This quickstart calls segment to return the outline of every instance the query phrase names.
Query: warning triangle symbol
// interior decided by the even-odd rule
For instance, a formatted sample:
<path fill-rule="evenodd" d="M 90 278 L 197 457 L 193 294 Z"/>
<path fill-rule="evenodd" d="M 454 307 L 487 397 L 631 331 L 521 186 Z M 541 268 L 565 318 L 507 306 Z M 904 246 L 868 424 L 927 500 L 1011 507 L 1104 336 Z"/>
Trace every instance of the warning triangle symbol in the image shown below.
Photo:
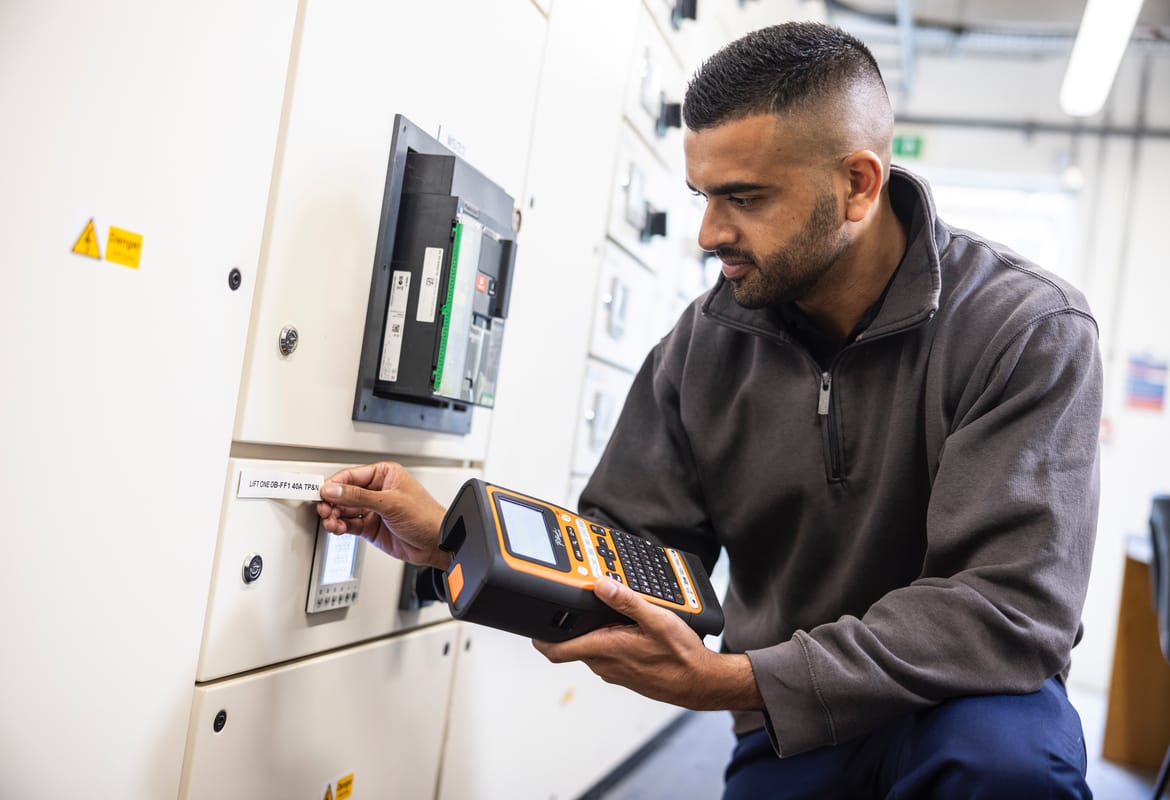
<path fill-rule="evenodd" d="M 100 260 L 101 256 L 93 219 L 91 218 L 72 248 L 73 253 Z"/>
<path fill-rule="evenodd" d="M 323 800 L 333 800 L 332 785 L 327 785 Z"/>

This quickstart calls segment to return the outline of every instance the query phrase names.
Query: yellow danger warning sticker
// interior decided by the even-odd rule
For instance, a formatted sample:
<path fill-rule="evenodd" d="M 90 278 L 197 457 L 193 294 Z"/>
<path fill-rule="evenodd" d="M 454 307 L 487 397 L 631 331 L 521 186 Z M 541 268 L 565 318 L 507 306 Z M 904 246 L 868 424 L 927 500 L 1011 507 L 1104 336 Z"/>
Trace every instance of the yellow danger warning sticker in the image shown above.
<path fill-rule="evenodd" d="M 100 260 L 101 256 L 100 250 L 93 219 L 91 218 L 88 222 L 72 248 L 73 253 Z"/>
<path fill-rule="evenodd" d="M 110 225 L 107 245 L 106 260 L 135 269 L 139 267 L 143 239 L 142 235 L 111 226 Z"/>
<path fill-rule="evenodd" d="M 322 800 L 334 800 L 333 795 L 332 788 L 332 784 L 326 786 L 325 792 Z"/>
<path fill-rule="evenodd" d="M 337 780 L 337 785 L 336 800 L 346 800 L 352 796 L 354 774 L 351 773 L 344 777 Z"/>

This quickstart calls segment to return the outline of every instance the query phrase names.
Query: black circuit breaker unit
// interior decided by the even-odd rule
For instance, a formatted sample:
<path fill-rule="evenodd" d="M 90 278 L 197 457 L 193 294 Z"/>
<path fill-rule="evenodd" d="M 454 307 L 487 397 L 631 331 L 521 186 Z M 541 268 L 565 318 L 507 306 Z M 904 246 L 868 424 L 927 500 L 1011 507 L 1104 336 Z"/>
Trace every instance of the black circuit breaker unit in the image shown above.
<path fill-rule="evenodd" d="M 433 138 L 400 115 L 396 117 L 353 415 L 354 420 L 407 426 L 460 434 L 470 431 L 472 406 L 493 407 L 516 248 L 511 196 Z"/>

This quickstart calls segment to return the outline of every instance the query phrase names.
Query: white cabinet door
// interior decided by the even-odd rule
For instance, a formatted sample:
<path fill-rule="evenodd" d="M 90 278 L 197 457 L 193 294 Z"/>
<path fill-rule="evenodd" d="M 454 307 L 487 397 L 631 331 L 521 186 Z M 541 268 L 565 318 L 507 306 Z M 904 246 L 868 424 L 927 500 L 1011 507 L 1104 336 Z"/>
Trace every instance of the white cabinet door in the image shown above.
<path fill-rule="evenodd" d="M 472 460 L 484 459 L 490 411 L 474 408 L 471 434 L 457 435 L 352 420 L 352 413 L 395 115 L 400 113 L 454 151 L 519 202 L 523 194 L 547 20 L 534 4 L 514 0 L 429 0 L 425 2 L 308 2 L 290 95 L 287 127 L 281 146 L 261 287 L 249 342 L 235 439 L 244 442 Z M 294 326 L 300 336 L 296 350 L 286 357 L 277 345 L 283 327 Z M 526 250 L 523 233 L 518 240 L 516 279 L 524 281 Z"/>
<path fill-rule="evenodd" d="M 350 464 L 267 461 L 232 459 L 230 466 L 197 680 L 208 681 L 450 618 L 445 603 L 434 603 L 417 610 L 398 610 L 404 564 L 362 541 L 363 556 L 358 571 L 358 598 L 350 606 L 309 614 L 305 609 L 319 518 L 312 503 L 237 496 L 240 473 L 271 472 L 328 476 Z M 412 467 L 411 472 L 444 506 L 450 503 L 465 479 L 482 476 L 479 471 L 460 468 Z M 243 565 L 257 555 L 261 560 L 260 575 L 253 581 L 244 581 Z"/>
<path fill-rule="evenodd" d="M 651 272 L 611 241 L 607 241 L 603 249 L 602 265 L 594 308 L 590 349 L 592 355 L 629 371 L 636 371 L 657 339 L 660 293 L 658 276 Z"/>
<path fill-rule="evenodd" d="M 295 0 L 179 2 L 116 0 L 96 2 L 0 2 L 0 221 L 4 234 L 0 320 L 0 456 L 4 506 L 16 512 L 1 533 L 3 586 L 13 600 L 0 622 L 0 754 L 0 797 L 165 799 L 176 794 L 246 334 L 256 276 L 297 8 Z"/>
<path fill-rule="evenodd" d="M 658 273 L 672 268 L 674 252 L 670 239 L 674 234 L 675 221 L 669 210 L 686 191 L 683 173 L 668 171 L 654 155 L 647 144 L 627 125 L 623 126 L 617 153 L 607 229 L 609 236 L 650 269 Z"/>
<path fill-rule="evenodd" d="M 587 371 L 581 394 L 576 429 L 573 460 L 573 474 L 584 475 L 591 473 L 607 445 L 633 380 L 633 375 L 590 358 L 587 364 Z"/>
<path fill-rule="evenodd" d="M 179 796 L 181 800 L 278 800 L 337 797 L 348 781 L 354 798 L 432 798 L 435 792 L 460 623 L 451 622 L 242 677 L 197 687 L 190 719 L 189 744 Z"/>
<path fill-rule="evenodd" d="M 676 58 L 649 10 L 643 8 L 639 14 L 633 66 L 626 88 L 623 112 L 630 125 L 663 163 L 681 179 L 683 161 L 681 115 L 681 104 L 686 82 Z M 663 9 L 664 15 L 669 20 L 670 9 Z"/>
<path fill-rule="evenodd" d="M 442 800 L 497 800 L 501 798 L 577 798 L 615 768 L 681 712 L 679 708 L 643 698 L 620 686 L 607 684 L 579 662 L 553 665 L 537 652 L 527 638 L 468 623 L 464 628 L 451 697 L 451 716 L 438 797 Z"/>

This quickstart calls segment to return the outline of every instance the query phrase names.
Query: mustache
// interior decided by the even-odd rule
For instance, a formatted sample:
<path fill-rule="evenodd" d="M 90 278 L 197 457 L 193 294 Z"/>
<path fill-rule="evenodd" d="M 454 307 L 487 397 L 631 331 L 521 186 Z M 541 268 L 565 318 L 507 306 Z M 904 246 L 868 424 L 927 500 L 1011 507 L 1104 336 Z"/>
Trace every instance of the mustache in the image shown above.
<path fill-rule="evenodd" d="M 733 248 L 718 248 L 711 252 L 721 260 L 748 261 L 755 265 L 756 261 L 754 255 L 746 251 Z"/>

